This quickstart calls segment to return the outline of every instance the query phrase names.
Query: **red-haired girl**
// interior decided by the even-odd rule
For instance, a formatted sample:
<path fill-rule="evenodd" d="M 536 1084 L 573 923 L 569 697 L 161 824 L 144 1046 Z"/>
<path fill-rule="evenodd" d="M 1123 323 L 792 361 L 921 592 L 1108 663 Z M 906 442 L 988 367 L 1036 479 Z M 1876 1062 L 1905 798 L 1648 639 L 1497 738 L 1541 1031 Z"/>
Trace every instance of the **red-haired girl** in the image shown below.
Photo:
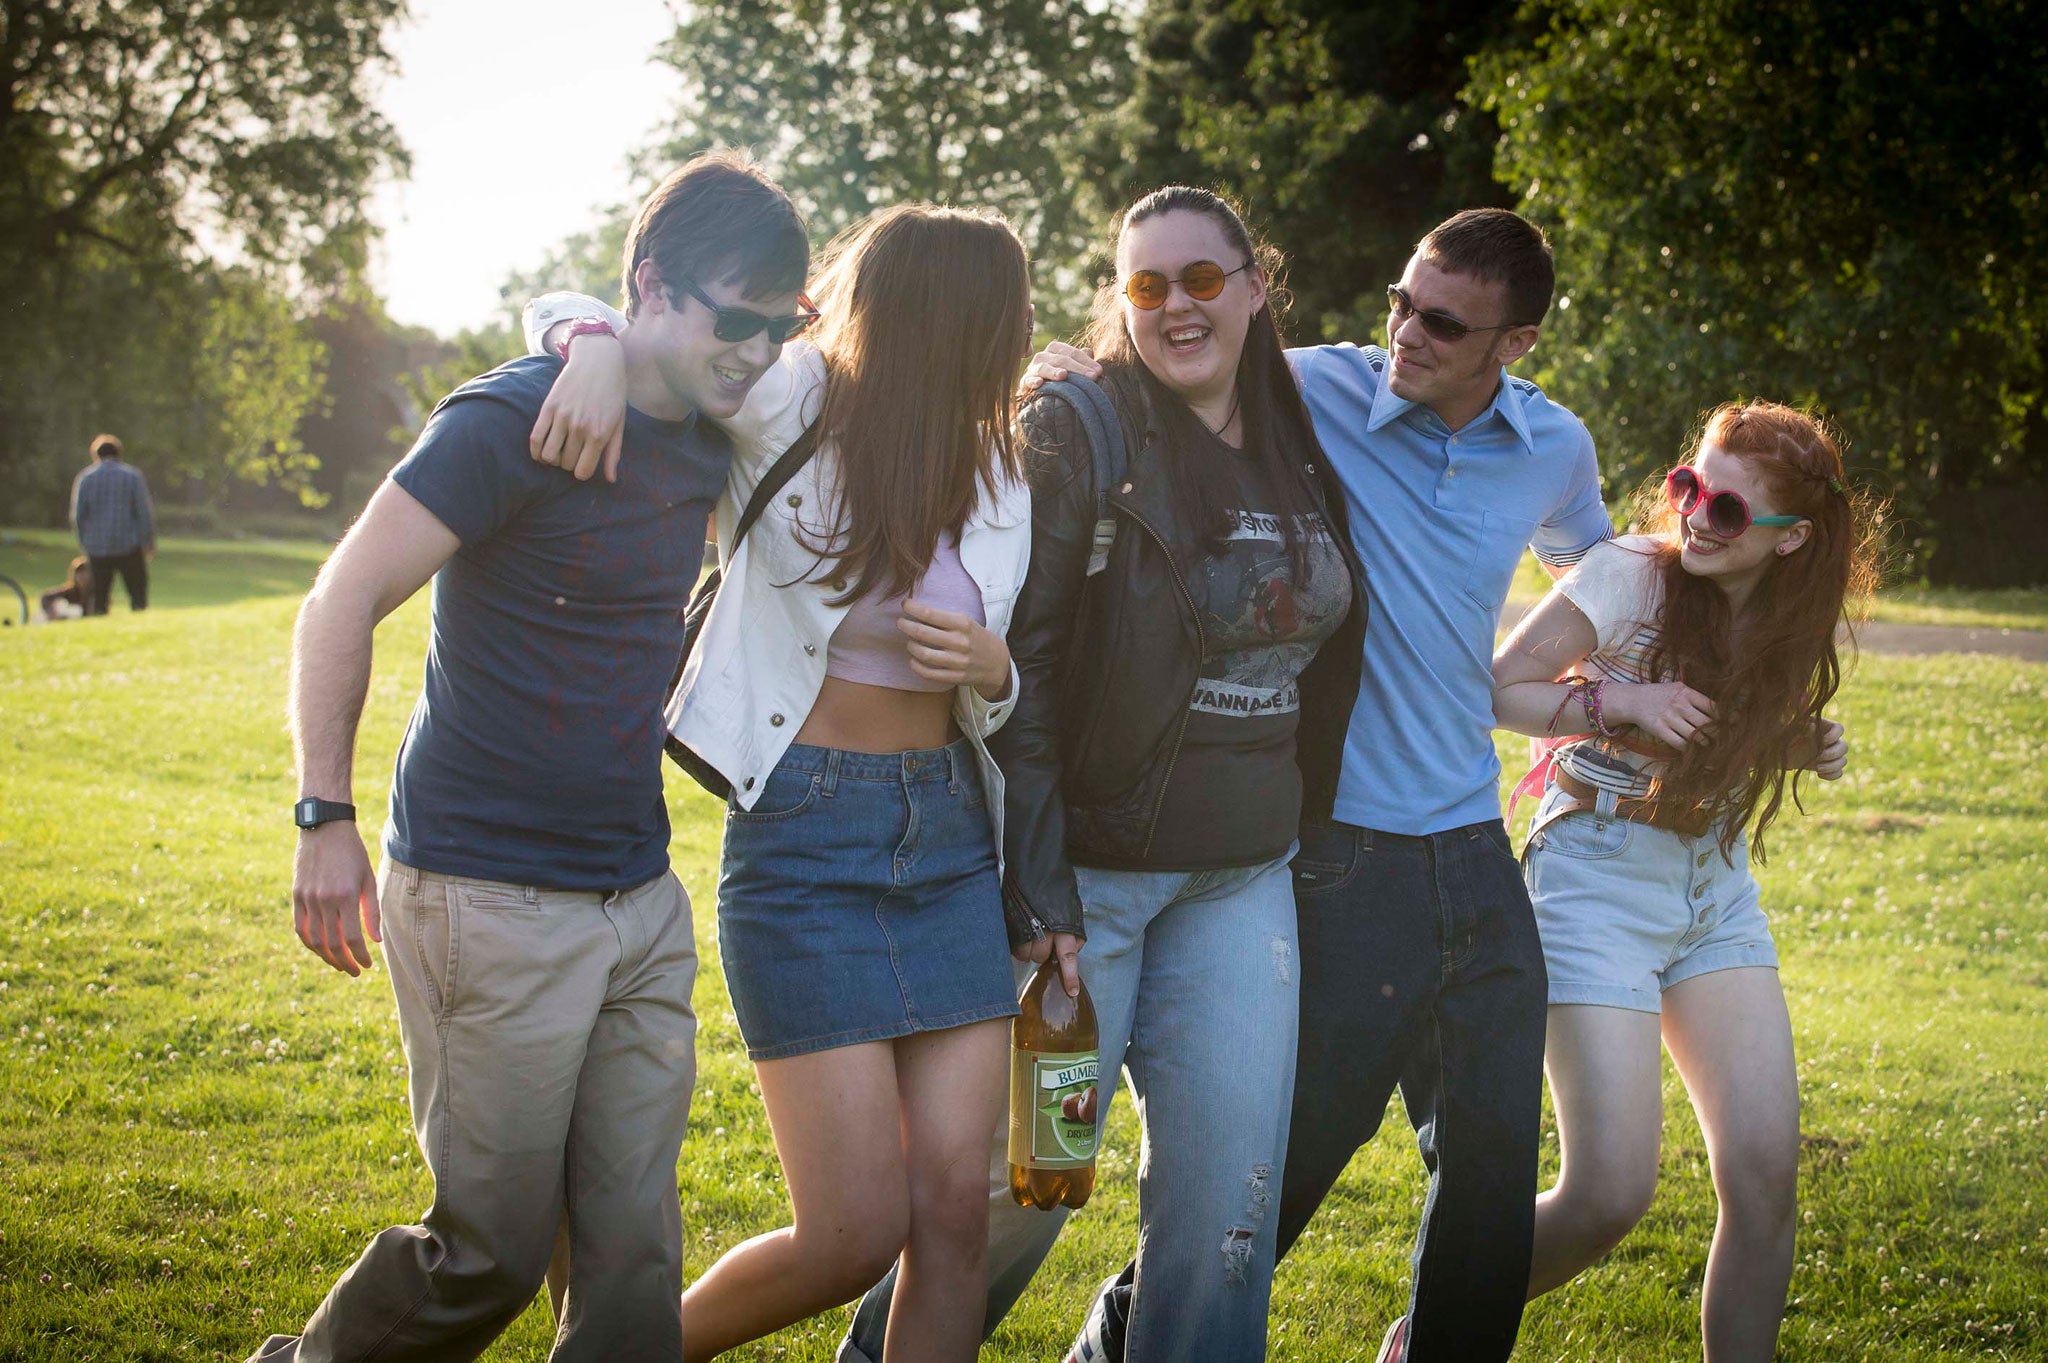
<path fill-rule="evenodd" d="M 1657 1174 L 1662 1111 L 1660 1037 L 1681 1072 L 1704 1132 L 1720 1211 L 1703 1286 L 1702 1321 L 1708 1363 L 1771 1357 L 1792 1267 L 1799 1144 L 1797 1073 L 1775 948 L 1748 861 L 1801 769 L 1836 780 L 1848 760 L 1840 725 L 1823 717 L 1841 679 L 1835 636 L 1847 602 L 1873 580 L 1869 508 L 1847 490 L 1838 443 L 1824 424 L 1790 407 L 1752 401 L 1713 410 L 1689 461 L 1670 472 L 1656 530 L 1596 545 L 1516 629 L 1494 660 L 1499 725 L 1556 742 L 1525 859 L 1550 981 L 1546 1061 L 1563 1152 L 1558 1183 L 1539 1197 L 1531 1297 L 1564 1284 L 1615 1246 L 1648 1208 Z"/>

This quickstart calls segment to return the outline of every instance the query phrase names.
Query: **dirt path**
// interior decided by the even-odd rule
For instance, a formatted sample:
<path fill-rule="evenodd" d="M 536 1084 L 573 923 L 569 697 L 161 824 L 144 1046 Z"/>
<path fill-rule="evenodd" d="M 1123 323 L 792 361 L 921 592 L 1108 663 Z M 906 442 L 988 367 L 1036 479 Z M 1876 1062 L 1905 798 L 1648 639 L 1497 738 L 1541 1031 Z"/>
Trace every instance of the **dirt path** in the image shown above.
<path fill-rule="evenodd" d="M 1965 653 L 2003 656 L 2036 663 L 2048 663 L 2048 630 L 1981 628 L 1976 627 L 1868 622 L 1857 631 L 1860 649 L 1877 655 L 1924 656 L 1945 653 Z M 1503 611 L 1501 626 L 1503 633 L 1512 628 L 1527 608 L 1511 602 Z"/>
<path fill-rule="evenodd" d="M 1858 630 L 1858 646 L 1872 653 L 1917 656 L 1941 653 L 1972 653 L 2004 656 L 2037 663 L 2048 663 L 2048 630 L 1980 628 L 1974 627 L 1868 622 Z"/>

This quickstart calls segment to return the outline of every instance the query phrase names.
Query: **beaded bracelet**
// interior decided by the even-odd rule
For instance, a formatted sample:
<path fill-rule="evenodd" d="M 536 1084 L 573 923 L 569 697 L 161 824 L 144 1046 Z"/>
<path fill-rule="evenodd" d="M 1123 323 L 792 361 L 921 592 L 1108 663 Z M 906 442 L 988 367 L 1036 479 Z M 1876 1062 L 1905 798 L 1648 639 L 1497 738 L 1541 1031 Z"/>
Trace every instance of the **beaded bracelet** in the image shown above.
<path fill-rule="evenodd" d="M 1612 739 L 1620 736 L 1621 730 L 1609 726 L 1605 719 L 1603 697 L 1608 678 L 1602 677 L 1592 682 L 1581 694 L 1582 704 L 1589 719 L 1602 737 Z"/>
<path fill-rule="evenodd" d="M 1556 736 L 1559 721 L 1565 709 L 1575 696 L 1580 696 L 1584 689 L 1592 684 L 1592 679 L 1583 675 L 1575 675 L 1564 679 L 1563 684 L 1566 689 L 1547 725 L 1546 732 Z"/>

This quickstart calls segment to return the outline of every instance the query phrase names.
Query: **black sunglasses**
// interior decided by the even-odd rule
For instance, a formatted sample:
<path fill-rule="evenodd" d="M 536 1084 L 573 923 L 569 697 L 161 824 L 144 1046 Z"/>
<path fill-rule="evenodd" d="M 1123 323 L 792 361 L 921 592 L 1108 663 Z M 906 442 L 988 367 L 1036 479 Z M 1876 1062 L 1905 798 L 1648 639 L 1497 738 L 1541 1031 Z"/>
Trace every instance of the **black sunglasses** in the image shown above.
<path fill-rule="evenodd" d="M 1396 283 L 1387 286 L 1387 296 L 1393 322 L 1396 327 L 1411 314 L 1419 319 L 1425 331 L 1434 339 L 1448 343 L 1456 342 L 1475 332 L 1510 329 L 1523 324 L 1511 323 L 1482 327 L 1474 327 L 1451 315 L 1440 311 L 1417 309 L 1410 295 Z"/>
<path fill-rule="evenodd" d="M 772 318 L 750 309 L 724 306 L 709 297 L 690 281 L 684 281 L 680 287 L 713 314 L 713 334 L 716 339 L 730 343 L 745 342 L 766 329 L 770 343 L 779 346 L 808 330 L 819 318 L 819 312 L 806 295 L 798 294 L 799 313 L 788 316 Z"/>

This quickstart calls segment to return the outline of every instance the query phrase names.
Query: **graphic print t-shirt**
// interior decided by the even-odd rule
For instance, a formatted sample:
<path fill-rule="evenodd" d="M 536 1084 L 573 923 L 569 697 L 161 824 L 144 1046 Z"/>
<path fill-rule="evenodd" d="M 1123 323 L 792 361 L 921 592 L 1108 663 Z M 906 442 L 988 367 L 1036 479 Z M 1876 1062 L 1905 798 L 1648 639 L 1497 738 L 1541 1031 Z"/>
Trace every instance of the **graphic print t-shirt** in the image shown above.
<path fill-rule="evenodd" d="M 1350 607 L 1351 579 L 1341 552 L 1320 515 L 1302 517 L 1309 572 L 1305 581 L 1296 583 L 1272 489 L 1261 465 L 1216 440 L 1203 456 L 1226 460 L 1238 477 L 1240 500 L 1221 552 L 1197 560 L 1187 574 L 1206 640 L 1203 662 L 1148 860 L 1161 868 L 1194 869 L 1255 865 L 1282 855 L 1297 834 L 1301 796 L 1294 749 L 1300 709 L 1298 678 L 1324 640 L 1334 633 Z"/>

